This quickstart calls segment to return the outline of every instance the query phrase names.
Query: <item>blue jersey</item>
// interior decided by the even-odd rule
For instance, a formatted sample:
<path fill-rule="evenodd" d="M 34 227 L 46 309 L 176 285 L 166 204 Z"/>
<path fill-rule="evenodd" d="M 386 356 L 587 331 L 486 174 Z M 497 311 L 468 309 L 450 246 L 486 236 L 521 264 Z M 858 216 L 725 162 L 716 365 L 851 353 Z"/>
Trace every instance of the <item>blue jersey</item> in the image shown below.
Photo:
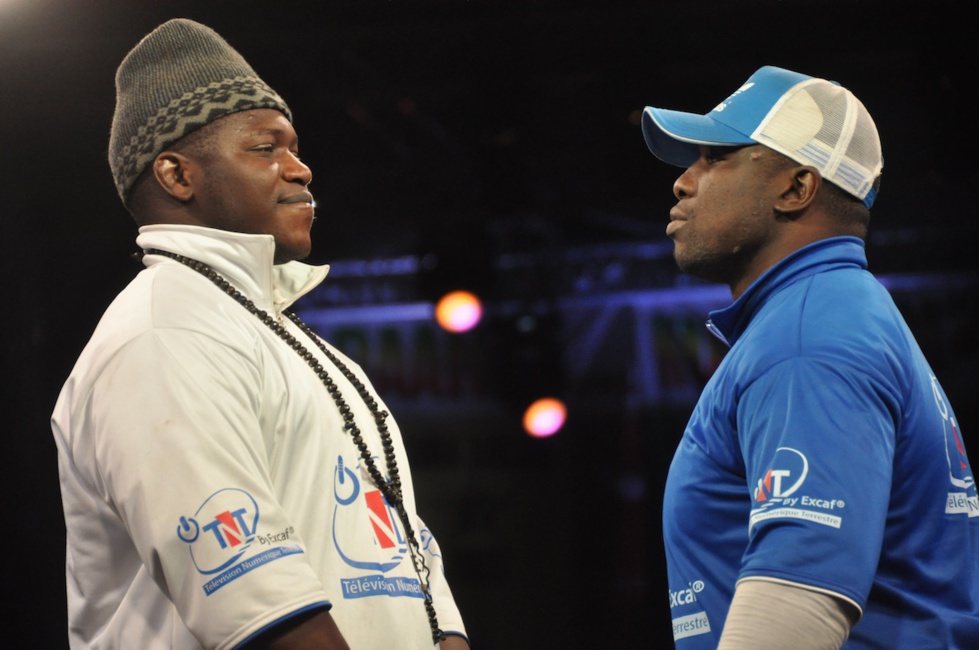
<path fill-rule="evenodd" d="M 801 584 L 851 602 L 863 613 L 844 648 L 931 649 L 979 649 L 979 499 L 958 423 L 943 390 L 886 289 L 867 270 L 862 241 L 853 237 L 823 240 L 798 251 L 765 273 L 730 307 L 711 313 L 710 325 L 731 347 L 697 403 L 674 457 L 666 484 L 663 519 L 674 635 L 679 650 L 716 648 L 738 579 L 756 577 Z"/>

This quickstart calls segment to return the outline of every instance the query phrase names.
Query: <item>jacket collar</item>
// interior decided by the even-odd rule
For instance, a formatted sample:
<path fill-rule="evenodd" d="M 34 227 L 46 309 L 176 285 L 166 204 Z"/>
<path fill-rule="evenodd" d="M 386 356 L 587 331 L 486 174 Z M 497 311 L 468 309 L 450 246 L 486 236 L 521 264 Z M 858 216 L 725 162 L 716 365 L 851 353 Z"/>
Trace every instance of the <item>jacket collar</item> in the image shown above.
<path fill-rule="evenodd" d="M 153 225 L 140 227 L 136 242 L 143 251 L 155 248 L 183 255 L 208 265 L 260 308 L 280 313 L 323 281 L 329 270 L 329 265 L 314 266 L 294 261 L 279 265 L 274 264 L 274 239 L 271 235 L 238 233 L 190 225 Z M 173 262 L 161 256 L 147 255 L 142 260 L 147 267 Z"/>
<path fill-rule="evenodd" d="M 708 328 L 729 346 L 733 346 L 748 326 L 754 316 L 770 298 L 784 287 L 809 276 L 835 268 L 852 267 L 867 269 L 867 262 L 863 240 L 855 237 L 845 236 L 821 240 L 801 248 L 784 258 L 756 279 L 736 301 L 727 307 L 709 313 Z"/>

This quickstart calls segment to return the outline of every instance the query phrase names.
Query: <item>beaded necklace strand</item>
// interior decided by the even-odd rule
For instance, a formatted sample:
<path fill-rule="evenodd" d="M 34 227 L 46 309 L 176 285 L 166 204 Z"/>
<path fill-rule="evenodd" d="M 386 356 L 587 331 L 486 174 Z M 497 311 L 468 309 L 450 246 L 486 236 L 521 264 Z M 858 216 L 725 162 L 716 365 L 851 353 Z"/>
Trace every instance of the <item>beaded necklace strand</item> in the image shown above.
<path fill-rule="evenodd" d="M 363 382 L 342 362 L 298 316 L 290 312 L 283 312 L 315 345 L 353 386 L 372 414 L 381 441 L 389 479 L 384 479 L 354 419 L 352 410 L 343 397 L 338 386 L 315 356 L 278 321 L 231 285 L 228 281 L 206 264 L 178 254 L 158 249 L 147 249 L 144 254 L 160 255 L 174 260 L 203 275 L 266 325 L 307 363 L 323 384 L 334 401 L 344 421 L 343 429 L 349 432 L 371 478 L 388 502 L 394 506 L 408 539 L 409 553 L 424 596 L 424 602 L 435 644 L 446 637 L 439 627 L 430 588 L 430 570 L 424 560 L 420 546 L 404 504 L 401 479 L 397 465 L 392 437 L 386 423 L 388 412 L 379 409 L 377 401 L 371 396 Z"/>

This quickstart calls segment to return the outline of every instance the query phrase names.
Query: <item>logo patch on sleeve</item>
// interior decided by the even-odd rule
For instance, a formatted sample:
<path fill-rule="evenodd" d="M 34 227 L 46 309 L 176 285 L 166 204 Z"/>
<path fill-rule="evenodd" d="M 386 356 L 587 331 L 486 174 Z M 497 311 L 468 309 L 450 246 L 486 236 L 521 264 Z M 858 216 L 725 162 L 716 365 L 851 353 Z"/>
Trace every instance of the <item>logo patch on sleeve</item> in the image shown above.
<path fill-rule="evenodd" d="M 800 493 L 809 472 L 809 461 L 803 453 L 793 448 L 783 447 L 777 449 L 773 464 L 758 481 L 753 494 L 755 507 L 751 510 L 749 522 L 749 531 L 757 524 L 763 521 L 773 519 L 801 519 L 839 529 L 842 522 L 842 516 L 835 514 L 846 507 L 843 499 L 828 499 Z"/>
<path fill-rule="evenodd" d="M 258 504 L 248 492 L 235 488 L 225 488 L 209 496 L 191 517 L 180 517 L 176 530 L 177 537 L 186 544 L 192 561 L 198 573 L 208 578 L 202 588 L 209 595 L 238 578 L 263 565 L 285 556 L 304 552 L 297 544 L 286 543 L 262 550 L 261 546 L 268 546 L 271 539 L 285 543 L 290 538 L 291 529 L 282 534 L 258 536 L 257 532 L 260 516 Z"/>

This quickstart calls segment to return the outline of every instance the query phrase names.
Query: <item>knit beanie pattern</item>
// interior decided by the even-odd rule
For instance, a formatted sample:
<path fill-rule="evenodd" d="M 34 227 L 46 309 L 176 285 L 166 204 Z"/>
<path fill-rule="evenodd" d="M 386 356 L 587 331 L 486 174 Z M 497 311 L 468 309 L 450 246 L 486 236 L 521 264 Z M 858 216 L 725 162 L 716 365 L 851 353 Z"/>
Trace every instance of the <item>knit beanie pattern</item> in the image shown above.
<path fill-rule="evenodd" d="M 120 198 L 125 205 L 133 185 L 150 163 L 162 152 L 189 133 L 225 116 L 242 111 L 264 108 L 278 109 L 291 121 L 292 113 L 281 97 L 260 78 L 242 56 L 211 28 L 188 19 L 173 19 L 161 25 L 144 37 L 126 56 L 116 72 L 116 103 L 109 139 L 109 163 Z"/>

